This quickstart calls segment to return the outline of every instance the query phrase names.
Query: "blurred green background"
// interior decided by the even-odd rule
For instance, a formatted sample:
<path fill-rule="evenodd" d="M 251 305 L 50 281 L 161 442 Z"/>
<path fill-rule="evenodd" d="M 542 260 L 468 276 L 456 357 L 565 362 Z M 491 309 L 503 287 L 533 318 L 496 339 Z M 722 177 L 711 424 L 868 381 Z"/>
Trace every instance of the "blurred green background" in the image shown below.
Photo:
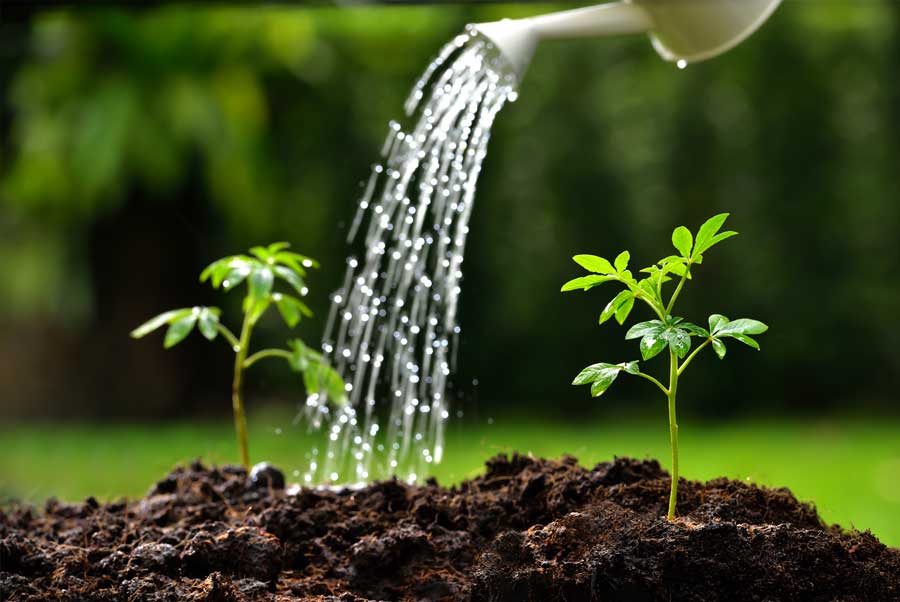
<path fill-rule="evenodd" d="M 462 338 L 452 395 L 455 406 L 441 480 L 462 479 L 493 452 L 517 449 L 552 455 L 571 451 L 589 462 L 621 454 L 668 457 L 664 409 L 647 383 L 623 379 L 599 402 L 567 384 L 582 366 L 593 361 L 630 359 L 637 353 L 620 328 L 595 325 L 606 294 L 561 295 L 559 285 L 580 271 L 568 258 L 579 251 L 611 256 L 626 247 L 645 264 L 667 253 L 670 229 L 726 210 L 741 236 L 716 248 L 682 298 L 682 314 L 699 322 L 712 312 L 759 317 L 770 325 L 761 353 L 734 347 L 721 364 L 711 354 L 695 362 L 680 390 L 683 462 L 687 477 L 733 476 L 786 487 L 818 503 L 827 519 L 872 529 L 892 545 L 900 545 L 900 434 L 900 183 L 900 4 L 892 1 L 787 1 L 759 33 L 731 53 L 681 71 L 660 60 L 642 36 L 549 43 L 540 48 L 514 102 L 498 118 L 471 225 L 461 309 Z M 311 279 L 311 304 L 321 317 L 343 273 L 348 221 L 391 118 L 399 118 L 407 89 L 439 47 L 469 22 L 540 12 L 548 6 L 310 8 L 163 6 L 139 11 L 109 8 L 0 14 L 0 446 L 0 496 L 140 495 L 171 463 L 202 455 L 218 461 L 234 459 L 228 424 L 229 351 L 196 338 L 167 353 L 156 340 L 130 341 L 128 330 L 163 308 L 219 302 L 195 278 L 209 260 L 263 242 L 286 239 L 324 264 Z M 292 408 L 303 395 L 291 377 L 276 371 L 250 374 L 249 404 L 276 408 L 255 417 L 254 453 L 295 467 L 308 444 L 291 425 Z M 261 327 L 259 338 L 278 343 L 286 336 L 275 319 Z M 301 324 L 300 335 L 317 341 L 322 320 Z"/>

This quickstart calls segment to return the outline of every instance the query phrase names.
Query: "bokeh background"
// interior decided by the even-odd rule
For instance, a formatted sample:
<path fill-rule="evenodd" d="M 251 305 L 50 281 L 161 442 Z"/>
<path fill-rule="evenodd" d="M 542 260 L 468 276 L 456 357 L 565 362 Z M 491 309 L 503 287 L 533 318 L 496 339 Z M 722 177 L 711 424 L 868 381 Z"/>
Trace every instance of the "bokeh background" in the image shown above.
<path fill-rule="evenodd" d="M 461 335 L 446 462 L 435 473 L 445 482 L 471 475 L 490 454 L 514 450 L 552 455 L 575 453 L 587 463 L 623 454 L 668 458 L 664 403 L 646 383 L 623 378 L 599 401 L 567 383 L 588 362 L 632 360 L 638 353 L 616 325 L 597 327 L 596 318 L 611 293 L 559 294 L 559 284 L 580 272 L 569 256 L 585 251 L 610 256 L 627 247 L 642 265 L 668 254 L 670 231 L 680 223 L 694 228 L 712 213 L 731 211 L 730 226 L 742 234 L 711 253 L 680 301 L 683 315 L 702 323 L 710 312 L 757 317 L 771 325 L 760 353 L 733 344 L 724 363 L 709 355 L 694 363 L 680 390 L 683 468 L 688 477 L 732 476 L 792 488 L 801 498 L 816 502 L 827 519 L 872 530 L 889 543 L 900 546 L 900 178 L 900 4 L 891 0 L 788 0 L 757 35 L 717 60 L 678 70 L 658 58 L 643 36 L 547 43 L 540 48 L 514 102 L 498 118 L 471 223 L 461 310 Z M 127 334 L 136 324 L 168 307 L 218 303 L 237 311 L 239 299 L 219 300 L 195 278 L 209 261 L 259 243 L 283 239 L 320 260 L 324 269 L 311 277 L 311 304 L 321 318 L 345 268 L 347 226 L 370 166 L 413 81 L 439 47 L 470 22 L 542 12 L 546 5 L 317 8 L 160 5 L 152 8 L 0 9 L 0 449 L 0 498 L 139 495 L 172 464 L 198 455 L 215 462 L 235 459 L 229 423 L 229 351 L 196 337 L 169 352 L 156 340 L 131 341 Z M 289 470 L 301 464 L 310 438 L 291 421 L 302 391 L 293 376 L 275 369 L 251 374 L 248 391 L 254 456 L 274 459 Z M 287 336 L 275 318 L 259 328 L 259 340 L 277 343 Z M 324 320 L 303 322 L 298 333 L 316 343 Z"/>

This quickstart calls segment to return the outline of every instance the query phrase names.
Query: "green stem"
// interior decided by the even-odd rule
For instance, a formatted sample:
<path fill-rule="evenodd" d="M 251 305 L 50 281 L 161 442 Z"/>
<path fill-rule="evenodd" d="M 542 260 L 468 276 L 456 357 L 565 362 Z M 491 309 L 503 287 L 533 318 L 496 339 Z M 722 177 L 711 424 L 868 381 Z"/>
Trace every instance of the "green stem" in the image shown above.
<path fill-rule="evenodd" d="M 676 397 L 679 372 L 678 367 L 678 360 L 676 354 L 670 350 L 670 385 L 668 391 L 668 406 L 670 437 L 672 458 L 671 482 L 669 503 L 667 517 L 668 520 L 674 520 L 676 509 L 679 474 L 678 455 L 678 428 L 676 416 Z"/>
<path fill-rule="evenodd" d="M 664 394 L 668 396 L 669 391 L 666 387 L 662 385 L 662 383 L 655 378 L 649 375 L 642 372 L 637 372 L 633 374 L 640 377 L 641 377 L 651 382 L 657 386 Z"/>
<path fill-rule="evenodd" d="M 229 343 L 234 351 L 239 345 L 239 342 L 236 336 L 226 327 L 220 323 L 217 323 L 216 326 L 217 329 Z"/>
<path fill-rule="evenodd" d="M 280 349 L 266 349 L 257 352 L 248 357 L 243 363 L 243 367 L 245 370 L 260 360 L 270 357 L 276 357 L 290 360 L 292 356 L 290 352 Z"/>
<path fill-rule="evenodd" d="M 685 271 L 680 280 L 665 310 L 665 315 L 671 315 L 675 303 L 681 291 L 690 272 L 690 264 L 687 264 Z"/>
<path fill-rule="evenodd" d="M 245 468 L 249 468 L 250 464 L 249 459 L 247 428 L 242 389 L 243 371 L 253 324 L 249 316 L 245 316 L 242 327 L 240 339 L 237 343 L 232 392 L 234 421 L 242 463 Z"/>
<path fill-rule="evenodd" d="M 678 375 L 680 376 L 691 362 L 695 356 L 699 354 L 701 350 L 709 344 L 713 339 L 709 338 L 706 340 L 691 353 L 681 365 L 678 370 Z"/>

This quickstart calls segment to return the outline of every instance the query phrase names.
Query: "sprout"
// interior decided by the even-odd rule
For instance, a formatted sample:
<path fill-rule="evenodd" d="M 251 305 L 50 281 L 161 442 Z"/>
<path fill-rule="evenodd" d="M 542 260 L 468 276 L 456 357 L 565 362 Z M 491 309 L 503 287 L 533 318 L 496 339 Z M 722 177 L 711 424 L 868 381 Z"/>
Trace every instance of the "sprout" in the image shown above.
<path fill-rule="evenodd" d="M 725 358 L 726 348 L 723 339 L 731 338 L 759 350 L 759 344 L 750 336 L 764 333 L 769 328 L 760 321 L 745 318 L 731 320 L 717 313 L 708 317 L 708 329 L 671 315 L 675 304 L 686 282 L 692 278 L 692 267 L 702 263 L 705 252 L 718 243 L 737 234 L 732 231 L 719 232 L 729 214 L 723 213 L 710 218 L 700 228 L 695 237 L 686 227 L 680 226 L 673 231 L 672 242 L 679 254 L 667 256 L 651 266 L 639 271 L 647 276 L 638 281 L 628 269 L 630 255 L 627 250 L 618 255 L 612 263 L 601 257 L 590 255 L 577 255 L 572 259 L 591 273 L 571 280 L 563 285 L 561 291 L 586 290 L 607 282 L 617 282 L 626 286 L 605 307 L 599 317 L 600 325 L 614 317 L 620 325 L 624 323 L 638 299 L 649 306 L 659 319 L 637 323 L 627 331 L 626 340 L 638 339 L 642 360 L 649 360 L 668 348 L 670 360 L 668 386 L 640 370 L 638 360 L 616 364 L 598 363 L 585 368 L 573 381 L 574 385 L 591 385 L 591 394 L 595 397 L 603 395 L 622 372 L 640 377 L 654 384 L 667 396 L 672 458 L 672 476 L 667 517 L 671 521 L 675 516 L 679 475 L 678 464 L 678 427 L 676 417 L 676 396 L 680 377 L 698 354 L 709 345 L 720 359 Z M 664 302 L 663 285 L 673 280 L 672 276 L 677 278 L 677 285 L 668 300 Z M 697 337 L 703 341 L 691 353 L 692 337 Z"/>
<path fill-rule="evenodd" d="M 291 369 L 302 374 L 304 385 L 310 397 L 326 397 L 336 404 L 346 404 L 345 387 L 340 375 L 324 361 L 322 355 L 309 348 L 299 339 L 289 340 L 287 349 L 264 349 L 249 355 L 250 340 L 255 325 L 274 303 L 288 327 L 294 328 L 303 316 L 311 317 L 312 313 L 305 303 L 291 294 L 273 290 L 277 282 L 281 282 L 303 297 L 308 291 L 305 282 L 306 268 L 318 267 L 318 263 L 308 257 L 288 251 L 290 244 L 281 242 L 262 247 L 253 247 L 248 255 L 235 255 L 212 262 L 200 275 L 200 282 L 209 282 L 214 288 L 229 292 L 243 282 L 247 282 L 247 293 L 243 302 L 243 323 L 238 337 L 220 321 L 221 310 L 214 307 L 195 307 L 172 310 L 156 316 L 131 332 L 133 338 L 141 338 L 163 326 L 168 326 L 164 340 L 164 347 L 168 349 L 183 341 L 196 327 L 206 339 L 212 341 L 220 335 L 235 354 L 232 390 L 232 401 L 235 426 L 242 463 L 246 468 L 250 466 L 243 395 L 243 374 L 246 369 L 264 358 L 279 358 L 285 360 Z"/>

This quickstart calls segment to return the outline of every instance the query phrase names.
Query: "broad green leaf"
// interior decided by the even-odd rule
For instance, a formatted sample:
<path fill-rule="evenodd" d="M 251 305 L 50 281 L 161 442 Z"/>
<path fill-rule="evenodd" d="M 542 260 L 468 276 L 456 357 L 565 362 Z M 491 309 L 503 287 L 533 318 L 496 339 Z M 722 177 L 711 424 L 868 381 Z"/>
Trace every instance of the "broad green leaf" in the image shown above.
<path fill-rule="evenodd" d="M 687 331 L 693 336 L 697 336 L 705 338 L 708 338 L 710 335 L 709 331 L 695 324 L 687 322 L 683 322 L 679 324 L 680 328 L 681 328 Z"/>
<path fill-rule="evenodd" d="M 697 234 L 693 250 L 693 256 L 700 256 L 707 250 L 719 242 L 737 234 L 738 233 L 729 231 L 719 234 L 719 231 L 729 216 L 727 212 L 712 217 L 701 226 Z"/>
<path fill-rule="evenodd" d="M 199 313 L 192 310 L 190 314 L 186 316 L 173 321 L 167 330 L 164 341 L 164 347 L 167 349 L 176 345 L 184 339 L 193 329 Z"/>
<path fill-rule="evenodd" d="M 300 275 L 299 275 L 291 269 L 287 267 L 278 265 L 274 267 L 274 271 L 277 276 L 289 283 L 296 292 L 302 296 L 308 293 L 304 282 Z"/>
<path fill-rule="evenodd" d="M 618 308 L 615 313 L 616 321 L 622 326 L 635 305 L 634 295 L 630 294 L 629 293 L 629 296 Z"/>
<path fill-rule="evenodd" d="M 603 324 L 614 315 L 616 315 L 620 307 L 629 299 L 633 302 L 633 295 L 629 290 L 624 290 L 620 292 L 606 305 L 599 318 L 599 324 Z"/>
<path fill-rule="evenodd" d="M 230 270 L 226 276 L 221 282 L 222 287 L 225 291 L 229 291 L 244 281 L 250 272 L 249 268 L 243 268 L 237 269 L 229 268 Z"/>
<path fill-rule="evenodd" d="M 665 327 L 663 323 L 659 320 L 652 320 L 636 324 L 629 329 L 625 336 L 626 340 L 641 338 L 648 336 L 657 336 L 662 333 Z"/>
<path fill-rule="evenodd" d="M 264 262 L 269 262 L 270 259 L 274 260 L 272 253 L 265 247 L 259 246 L 255 246 L 250 249 L 250 252 L 260 260 Z"/>
<path fill-rule="evenodd" d="M 635 361 L 631 361 L 633 362 L 628 362 L 624 364 L 623 369 L 627 372 L 631 374 L 635 374 L 639 373 L 639 362 Z"/>
<path fill-rule="evenodd" d="M 270 293 L 273 287 L 274 277 L 273 271 L 268 267 L 257 267 L 249 274 L 249 287 L 250 295 L 257 299 L 262 299 L 267 297 Z"/>
<path fill-rule="evenodd" d="M 609 261 L 604 258 L 597 256 L 584 254 L 573 256 L 573 261 L 590 272 L 607 275 L 616 274 L 617 271 Z"/>
<path fill-rule="evenodd" d="M 588 290 L 593 287 L 615 279 L 608 276 L 592 275 L 588 275 L 571 280 L 565 283 L 561 288 L 561 292 L 566 292 L 576 290 Z"/>
<path fill-rule="evenodd" d="M 768 330 L 768 326 L 760 321 L 744 318 L 742 318 L 719 325 L 716 333 L 721 336 L 738 334 L 745 335 L 755 335 L 764 333 Z"/>
<path fill-rule="evenodd" d="M 716 338 L 712 338 L 712 346 L 715 352 L 720 359 L 724 359 L 726 352 L 726 347 L 724 343 L 720 340 Z"/>
<path fill-rule="evenodd" d="M 642 292 L 650 299 L 654 300 L 659 301 L 658 294 L 653 282 L 648 278 L 639 281 L 638 285 Z"/>
<path fill-rule="evenodd" d="M 757 341 L 750 337 L 746 335 L 742 334 L 730 334 L 726 336 L 729 336 L 757 350 L 760 350 L 760 347 Z"/>
<path fill-rule="evenodd" d="M 640 349 L 642 357 L 644 361 L 648 360 L 657 355 L 668 345 L 668 341 L 660 335 L 647 335 L 640 340 Z"/>
<path fill-rule="evenodd" d="M 683 226 L 679 226 L 673 231 L 672 238 L 673 246 L 680 252 L 683 257 L 688 258 L 691 256 L 691 251 L 693 244 L 693 238 L 690 230 Z"/>
<path fill-rule="evenodd" d="M 209 340 L 214 340 L 218 334 L 217 326 L 219 322 L 219 315 L 220 311 L 216 308 L 202 308 L 198 317 L 198 327 L 203 336 Z"/>
<path fill-rule="evenodd" d="M 660 337 L 665 340 L 679 358 L 684 358 L 691 348 L 691 343 L 690 334 L 685 330 L 679 327 L 669 327 L 664 330 Z"/>
<path fill-rule="evenodd" d="M 586 367 L 573 381 L 573 385 L 577 385 L 592 384 L 591 392 L 594 397 L 602 395 L 616 379 L 621 371 L 624 369 L 624 365 L 617 365 L 605 363 L 599 363 Z"/>
<path fill-rule="evenodd" d="M 309 317 L 313 316 L 311 310 L 300 300 L 288 295 L 276 294 L 273 298 L 285 322 L 288 326 L 293 327 L 300 321 L 302 315 Z"/>
<path fill-rule="evenodd" d="M 162 313 L 152 318 L 133 330 L 130 334 L 131 337 L 136 339 L 141 338 L 154 331 L 162 326 L 180 318 L 191 314 L 194 308 L 181 308 Z"/>
<path fill-rule="evenodd" d="M 614 263 L 615 270 L 618 272 L 622 272 L 627 269 L 630 258 L 630 253 L 627 251 L 623 251 L 615 258 Z"/>
<path fill-rule="evenodd" d="M 729 322 L 728 318 L 726 316 L 719 314 L 711 314 L 708 319 L 709 327 L 711 334 L 716 334 L 721 327 Z"/>

